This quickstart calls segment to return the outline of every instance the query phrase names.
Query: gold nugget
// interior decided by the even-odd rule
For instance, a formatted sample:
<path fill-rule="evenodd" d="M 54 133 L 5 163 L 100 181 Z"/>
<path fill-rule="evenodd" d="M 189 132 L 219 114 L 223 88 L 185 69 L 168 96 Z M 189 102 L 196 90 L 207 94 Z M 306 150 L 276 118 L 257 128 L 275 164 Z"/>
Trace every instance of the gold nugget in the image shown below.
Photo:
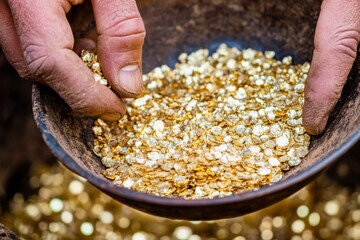
<path fill-rule="evenodd" d="M 310 138 L 302 126 L 302 111 L 304 84 L 310 67 L 309 63 L 293 66 L 291 57 L 286 57 L 279 61 L 275 59 L 275 52 L 269 51 L 264 53 L 251 49 L 239 50 L 222 44 L 212 56 L 205 48 L 188 55 L 184 53 L 179 56 L 179 63 L 172 69 L 165 65 L 156 68 L 143 77 L 145 89 L 141 97 L 126 100 L 127 115 L 116 123 L 107 123 L 100 119 L 96 120 L 93 129 L 95 136 L 93 152 L 100 157 L 103 164 L 107 169 L 102 172 L 104 176 L 112 180 L 118 186 L 162 196 L 192 199 L 221 197 L 248 190 L 255 190 L 263 186 L 277 182 L 282 179 L 284 172 L 300 164 L 302 159 L 308 152 Z M 85 53 L 81 59 L 103 79 L 102 72 L 93 69 L 99 69 L 95 55 L 91 55 L 90 61 Z"/>

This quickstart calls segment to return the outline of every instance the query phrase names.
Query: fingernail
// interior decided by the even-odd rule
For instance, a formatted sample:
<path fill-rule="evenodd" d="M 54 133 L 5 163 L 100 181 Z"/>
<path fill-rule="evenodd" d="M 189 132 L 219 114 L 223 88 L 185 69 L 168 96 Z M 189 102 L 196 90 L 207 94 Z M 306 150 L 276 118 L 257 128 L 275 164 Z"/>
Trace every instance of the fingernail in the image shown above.
<path fill-rule="evenodd" d="M 109 121 L 117 121 L 122 117 L 120 113 L 103 113 L 105 114 L 101 114 L 99 117 L 104 120 Z"/>
<path fill-rule="evenodd" d="M 139 94 L 141 93 L 143 89 L 143 85 L 142 74 L 138 65 L 134 64 L 130 65 L 128 65 L 120 69 L 119 74 L 119 79 L 121 87 L 126 91 L 133 94 Z"/>

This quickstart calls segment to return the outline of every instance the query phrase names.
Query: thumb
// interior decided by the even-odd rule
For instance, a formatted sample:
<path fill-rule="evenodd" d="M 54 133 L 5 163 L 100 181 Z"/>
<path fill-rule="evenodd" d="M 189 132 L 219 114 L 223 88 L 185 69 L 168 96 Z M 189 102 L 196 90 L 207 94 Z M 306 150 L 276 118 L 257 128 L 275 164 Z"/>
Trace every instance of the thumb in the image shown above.
<path fill-rule="evenodd" d="M 141 65 L 142 48 L 145 36 L 145 28 L 139 12 L 137 8 L 135 0 L 120 0 L 116 1 L 106 0 L 92 0 L 98 34 L 99 34 L 97 46 L 98 56 L 105 76 L 108 80 L 113 90 L 121 97 L 133 97 L 138 95 L 142 92 L 143 88 Z"/>
<path fill-rule="evenodd" d="M 319 18 L 316 29 L 314 45 L 315 45 L 310 71 L 306 81 L 305 92 L 305 100 L 303 108 L 303 123 L 305 128 L 309 133 L 314 135 L 322 133 L 326 126 L 330 114 L 337 102 L 341 94 L 342 90 L 355 59 L 360 38 L 360 1 L 356 0 L 325 0 L 322 4 Z"/>

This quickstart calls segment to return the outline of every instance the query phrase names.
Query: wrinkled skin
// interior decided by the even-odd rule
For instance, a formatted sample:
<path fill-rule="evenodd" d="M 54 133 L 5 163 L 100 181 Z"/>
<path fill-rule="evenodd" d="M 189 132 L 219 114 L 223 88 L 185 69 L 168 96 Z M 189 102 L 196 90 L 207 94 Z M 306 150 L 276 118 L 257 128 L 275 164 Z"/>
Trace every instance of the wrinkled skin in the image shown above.
<path fill-rule="evenodd" d="M 357 50 L 360 38 L 360 0 L 324 0 L 322 4 L 319 18 L 316 29 L 314 42 L 315 46 L 310 70 L 305 87 L 305 101 L 303 109 L 303 123 L 306 130 L 311 134 L 317 135 L 324 131 L 330 113 L 336 104 L 339 98 L 357 54 Z"/>
<path fill-rule="evenodd" d="M 82 0 L 75 1 L 57 0 L 46 1 L 40 0 L 0 0 L 0 44 L 7 58 L 23 78 L 40 82 L 51 87 L 66 101 L 76 114 L 88 116 L 99 116 L 109 120 L 116 120 L 125 114 L 125 105 L 121 99 L 125 97 L 134 97 L 142 92 L 141 53 L 145 35 L 145 28 L 134 0 L 92 0 L 97 28 L 98 38 L 96 46 L 100 61 L 103 66 L 103 71 L 111 86 L 112 90 L 95 82 L 92 74 L 74 51 L 74 38 L 69 24 L 66 18 L 66 13 L 71 10 L 72 5 L 81 4 Z M 96 44 L 89 40 L 78 41 L 84 46 L 75 48 L 94 48 Z"/>
<path fill-rule="evenodd" d="M 99 116 L 108 120 L 117 120 L 125 114 L 125 108 L 122 98 L 129 97 L 135 97 L 142 92 L 141 67 L 141 53 L 145 35 L 144 25 L 134 0 L 92 0 L 97 28 L 98 38 L 96 44 L 90 40 L 81 39 L 76 46 L 69 24 L 66 19 L 66 13 L 70 10 L 72 5 L 81 4 L 83 0 L 54 0 L 50 1 L 34 0 L 0 0 L 0 31 L 0 44 L 7 58 L 23 78 L 38 81 L 51 87 L 68 103 L 75 113 L 86 116 Z M 314 40 L 315 46 L 310 72 L 305 87 L 305 101 L 303 111 L 303 124 L 308 132 L 315 135 L 323 132 L 329 116 L 340 96 L 348 75 L 355 59 L 360 38 L 360 0 L 323 0 Z M 91 49 L 96 47 L 105 76 L 112 87 L 113 91 L 95 82 L 91 73 L 73 50 L 84 48 Z"/>

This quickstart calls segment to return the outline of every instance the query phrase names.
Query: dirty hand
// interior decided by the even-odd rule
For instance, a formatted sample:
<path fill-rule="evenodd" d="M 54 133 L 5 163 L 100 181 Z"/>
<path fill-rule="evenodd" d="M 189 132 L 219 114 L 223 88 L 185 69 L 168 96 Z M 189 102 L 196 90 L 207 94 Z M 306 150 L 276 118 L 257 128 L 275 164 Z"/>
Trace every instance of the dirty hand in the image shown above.
<path fill-rule="evenodd" d="M 112 90 L 100 84 L 96 83 L 91 72 L 73 50 L 74 46 L 74 39 L 71 28 L 66 18 L 66 13 L 70 10 L 72 5 L 81 4 L 83 0 L 54 0 L 50 1 L 36 0 L 0 0 L 0 44 L 7 58 L 22 77 L 40 82 L 51 87 L 68 103 L 76 114 L 90 116 L 99 116 L 108 120 L 118 120 L 125 112 L 125 106 L 121 98 L 126 97 L 133 97 L 141 93 L 142 89 L 141 55 L 145 34 L 144 25 L 137 8 L 135 0 L 92 0 L 98 35 L 97 46 L 97 52 L 99 60 L 103 67 L 103 71 L 111 86 Z"/>
<path fill-rule="evenodd" d="M 324 0 L 322 4 L 319 18 L 316 29 L 314 42 L 315 46 L 310 70 L 305 88 L 305 101 L 303 109 L 303 123 L 306 130 L 311 134 L 319 134 L 323 132 L 327 123 L 329 115 L 336 104 L 341 94 L 342 90 L 357 54 L 357 49 L 360 39 L 360 0 Z"/>

